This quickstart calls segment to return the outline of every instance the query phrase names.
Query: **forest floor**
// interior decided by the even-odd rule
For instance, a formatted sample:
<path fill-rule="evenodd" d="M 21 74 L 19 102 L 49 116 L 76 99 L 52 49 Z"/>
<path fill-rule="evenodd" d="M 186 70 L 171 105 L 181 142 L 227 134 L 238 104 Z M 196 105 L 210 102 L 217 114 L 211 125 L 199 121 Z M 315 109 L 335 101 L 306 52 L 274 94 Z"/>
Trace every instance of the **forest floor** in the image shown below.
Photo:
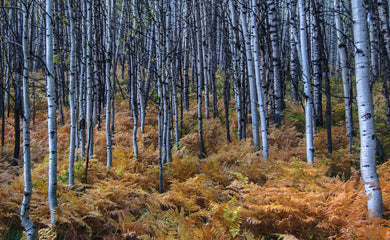
<path fill-rule="evenodd" d="M 250 125 L 247 126 L 247 141 L 237 140 L 237 125 L 232 102 L 231 123 L 232 143 L 227 142 L 224 127 L 224 117 L 204 120 L 204 136 L 207 155 L 205 159 L 198 159 L 197 112 L 195 108 L 185 113 L 181 132 L 180 149 L 173 147 L 173 162 L 165 168 L 164 177 L 165 194 L 158 193 L 158 153 L 157 108 L 151 101 L 148 111 L 145 133 L 138 132 L 140 155 L 136 160 L 133 154 L 132 137 L 133 121 L 129 114 L 126 100 L 117 100 L 113 155 L 113 167 L 106 172 L 105 128 L 103 122 L 100 130 L 95 129 L 95 154 L 89 165 L 88 184 L 84 184 L 85 161 L 76 162 L 76 184 L 72 190 L 67 188 L 67 172 L 70 123 L 58 128 L 58 197 L 57 224 L 54 228 L 55 232 L 51 231 L 47 193 L 48 155 L 46 105 L 38 106 L 36 124 L 31 133 L 33 192 L 30 209 L 32 221 L 36 224 L 40 239 L 97 239 L 282 239 L 338 239 L 390 239 L 390 161 L 377 166 L 382 189 L 385 214 L 384 218 L 371 221 L 367 218 L 366 199 L 359 171 L 358 153 L 359 145 L 357 138 L 354 147 L 354 152 L 350 155 L 344 124 L 344 107 L 341 101 L 333 106 L 333 155 L 327 153 L 326 129 L 319 129 L 315 138 L 315 162 L 313 166 L 308 166 L 305 159 L 304 118 L 302 108 L 288 103 L 282 128 L 269 127 L 270 158 L 262 160 L 262 152 L 253 150 Z M 6 125 L 6 142 L 0 162 L 0 232 L 1 239 L 19 239 L 23 236 L 19 215 L 23 194 L 22 159 L 17 166 L 11 166 L 14 140 L 12 113 Z M 383 122 L 382 109 L 383 103 L 379 93 L 376 98 L 378 137 L 385 149 L 390 150 L 390 137 Z M 66 109 L 65 114 L 67 123 L 69 114 Z"/>

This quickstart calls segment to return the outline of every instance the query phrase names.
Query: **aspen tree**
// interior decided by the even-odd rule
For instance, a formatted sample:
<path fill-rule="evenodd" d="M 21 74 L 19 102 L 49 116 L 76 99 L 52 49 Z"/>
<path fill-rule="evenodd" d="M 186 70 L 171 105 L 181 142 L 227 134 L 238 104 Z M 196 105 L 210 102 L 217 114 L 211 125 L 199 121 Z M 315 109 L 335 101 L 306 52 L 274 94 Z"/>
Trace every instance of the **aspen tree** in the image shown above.
<path fill-rule="evenodd" d="M 268 17 L 270 29 L 270 35 L 272 51 L 272 60 L 273 72 L 274 80 L 273 78 L 274 88 L 275 109 L 274 116 L 274 122 L 278 127 L 281 123 L 282 113 L 284 103 L 282 93 L 282 80 L 281 73 L 280 52 L 278 26 L 278 18 L 276 8 L 276 4 L 274 0 L 267 0 L 268 10 Z"/>
<path fill-rule="evenodd" d="M 77 107 L 76 100 L 76 43 L 75 14 L 75 4 L 74 0 L 68 0 L 68 8 L 70 19 L 69 18 L 70 26 L 70 41 L 71 45 L 70 56 L 70 69 L 69 92 L 69 96 L 70 116 L 71 120 L 70 143 L 69 154 L 68 181 L 68 186 L 72 187 L 74 183 L 74 165 L 75 157 L 76 135 L 76 123 L 77 125 L 76 112 Z"/>
<path fill-rule="evenodd" d="M 379 217 L 383 217 L 383 210 L 382 193 L 376 169 L 375 155 L 376 145 L 376 136 L 375 129 L 373 99 L 369 81 L 370 79 L 369 50 L 368 31 L 366 18 L 367 12 L 363 2 L 358 0 L 352 0 L 353 29 L 355 49 L 355 68 L 357 92 L 358 115 L 359 119 L 361 145 L 360 154 L 360 162 L 361 174 L 367 198 L 367 205 L 368 211 L 370 218 Z"/>
<path fill-rule="evenodd" d="M 21 221 L 24 228 L 27 234 L 30 239 L 35 239 L 35 225 L 31 220 L 29 216 L 30 203 L 32 194 L 32 187 L 31 164 L 31 155 L 30 148 L 31 144 L 30 139 L 30 124 L 31 114 L 30 103 L 29 80 L 29 74 L 31 67 L 30 46 L 31 40 L 30 36 L 31 32 L 31 21 L 32 17 L 33 1 L 28 0 L 22 2 L 23 12 L 23 38 L 22 42 L 24 59 L 23 82 L 23 101 L 24 105 L 23 124 L 23 155 L 24 163 L 23 167 L 24 175 L 24 192 L 22 205 L 21 210 Z"/>
<path fill-rule="evenodd" d="M 106 138 L 107 160 L 107 166 L 106 164 L 107 169 L 111 168 L 112 162 L 112 146 L 111 125 L 110 127 L 111 119 L 111 73 L 112 51 L 112 44 L 113 40 L 112 31 L 112 12 L 115 11 L 115 1 L 111 0 L 107 0 L 106 5 L 106 55 L 105 72 L 106 76 L 105 83 L 106 105 L 106 121 L 105 125 L 106 129 Z"/>
<path fill-rule="evenodd" d="M 251 22 L 252 36 L 252 45 L 254 60 L 255 73 L 258 102 L 259 108 L 261 127 L 262 138 L 263 150 L 263 158 L 265 159 L 269 156 L 268 149 L 267 123 L 266 116 L 265 111 L 266 111 L 264 103 L 264 95 L 263 90 L 261 86 L 261 71 L 260 73 L 261 67 L 260 65 L 259 46 L 258 47 L 259 42 L 258 31 L 256 23 L 256 18 L 255 14 L 258 12 L 257 5 L 257 0 L 252 0 Z"/>
<path fill-rule="evenodd" d="M 301 64 L 302 70 L 302 75 L 304 86 L 305 110 L 305 121 L 306 143 L 307 157 L 307 161 L 310 165 L 314 162 L 314 158 L 313 131 L 312 118 L 313 113 L 312 112 L 313 99 L 312 98 L 312 93 L 310 77 L 309 64 L 307 43 L 306 28 L 306 17 L 304 0 L 299 0 L 300 26 L 300 34 L 301 52 L 302 60 Z"/>
<path fill-rule="evenodd" d="M 49 170 L 48 197 L 50 210 L 51 224 L 54 225 L 56 224 L 56 209 L 58 205 L 57 200 L 57 137 L 56 104 L 56 88 L 54 76 L 53 41 L 53 17 L 52 0 L 45 0 L 46 18 L 46 58 L 47 76 L 46 75 L 47 86 L 48 117 L 49 157 Z"/>
<path fill-rule="evenodd" d="M 336 11 L 335 16 L 335 21 L 337 32 L 337 42 L 338 50 L 340 61 L 341 73 L 343 84 L 344 97 L 345 111 L 345 120 L 348 140 L 349 142 L 350 153 L 352 153 L 353 138 L 354 132 L 353 133 L 352 104 L 352 82 L 350 77 L 348 65 L 347 46 L 345 37 L 343 33 L 344 29 L 343 23 L 341 19 L 340 14 L 342 14 L 341 7 L 341 0 L 335 0 L 335 7 Z"/>

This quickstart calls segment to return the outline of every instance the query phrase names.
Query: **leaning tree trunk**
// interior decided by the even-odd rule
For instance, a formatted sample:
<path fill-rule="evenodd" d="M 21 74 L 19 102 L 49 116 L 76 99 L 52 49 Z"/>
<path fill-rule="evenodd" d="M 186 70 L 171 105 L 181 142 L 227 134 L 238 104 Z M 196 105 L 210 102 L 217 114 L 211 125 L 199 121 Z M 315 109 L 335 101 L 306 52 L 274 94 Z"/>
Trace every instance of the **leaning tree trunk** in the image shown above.
<path fill-rule="evenodd" d="M 24 172 L 24 192 L 22 205 L 21 210 L 21 221 L 24 228 L 27 234 L 30 239 L 35 239 L 35 225 L 31 220 L 29 216 L 30 202 L 31 201 L 32 189 L 31 163 L 30 144 L 30 121 L 31 115 L 30 104 L 29 81 L 29 72 L 31 68 L 30 47 L 30 40 L 32 12 L 32 8 L 33 4 L 32 1 L 25 1 L 22 3 L 23 7 L 23 42 L 22 40 L 24 59 L 23 82 L 23 101 L 24 105 L 23 126 L 23 150 L 24 164 L 23 168 Z"/>
<path fill-rule="evenodd" d="M 367 203 L 368 211 L 370 218 L 379 217 L 383 217 L 383 206 L 381 189 L 376 169 L 375 155 L 376 145 L 376 138 L 374 117 L 372 91 L 371 93 L 369 78 L 370 74 L 369 55 L 369 47 L 367 23 L 366 18 L 367 12 L 361 0 L 352 0 L 352 6 L 354 41 L 356 51 L 355 60 L 355 69 L 357 89 L 357 97 L 360 133 L 361 143 L 360 162 L 361 174 L 365 189 L 366 195 L 368 198 Z"/>
<path fill-rule="evenodd" d="M 56 224 L 56 209 L 58 205 L 57 200 L 57 135 L 56 112 L 56 89 L 54 75 L 53 41 L 53 26 L 52 17 L 53 19 L 52 0 L 46 0 L 46 57 L 47 77 L 46 75 L 47 83 L 47 90 L 48 112 L 49 157 L 49 171 L 48 196 L 51 220 L 51 224 L 54 225 Z"/>
<path fill-rule="evenodd" d="M 306 131 L 306 142 L 307 156 L 307 160 L 310 165 L 313 163 L 314 157 L 313 133 L 312 118 L 312 108 L 313 104 L 311 84 L 310 78 L 309 65 L 307 42 L 306 29 L 306 16 L 305 11 L 304 0 L 299 0 L 300 25 L 300 31 L 301 49 L 302 63 L 301 62 L 302 69 L 302 76 L 304 84 L 305 109 Z"/>

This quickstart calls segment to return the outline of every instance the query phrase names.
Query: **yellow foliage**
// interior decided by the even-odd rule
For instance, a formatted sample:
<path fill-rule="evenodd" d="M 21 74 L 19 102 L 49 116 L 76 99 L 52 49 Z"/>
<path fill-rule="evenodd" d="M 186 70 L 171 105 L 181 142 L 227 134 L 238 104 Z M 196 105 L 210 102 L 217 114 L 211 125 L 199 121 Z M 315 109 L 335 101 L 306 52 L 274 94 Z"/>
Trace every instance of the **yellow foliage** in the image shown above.
<path fill-rule="evenodd" d="M 139 157 L 134 157 L 132 137 L 133 120 L 128 112 L 128 101 L 116 100 L 116 129 L 114 134 L 113 165 L 110 170 L 106 170 L 105 128 L 103 122 L 101 130 L 95 129 L 95 155 L 90 159 L 88 183 L 84 185 L 85 161 L 78 162 L 76 184 L 72 189 L 68 189 L 65 181 L 58 181 L 58 223 L 53 229 L 50 223 L 49 208 L 47 202 L 47 120 L 43 114 L 38 114 L 36 129 L 32 130 L 33 190 L 30 211 L 31 220 L 37 225 L 39 239 L 149 239 L 344 239 L 389 239 L 390 195 L 390 163 L 385 163 L 378 167 L 384 201 L 385 219 L 369 221 L 366 212 L 366 199 L 357 167 L 357 154 L 349 154 L 344 125 L 333 127 L 334 152 L 330 157 L 326 150 L 326 130 L 319 130 L 315 138 L 316 158 L 314 165 L 310 168 L 305 161 L 305 142 L 302 130 L 302 110 L 299 106 L 287 104 L 285 124 L 279 128 L 270 125 L 269 132 L 270 158 L 262 160 L 262 151 L 254 150 L 249 124 L 247 141 L 239 141 L 232 136 L 232 143 L 227 143 L 223 122 L 219 119 L 204 120 L 204 138 L 207 155 L 205 159 L 198 159 L 199 147 L 197 110 L 194 108 L 185 113 L 179 151 L 173 148 L 173 162 L 164 167 L 164 183 L 167 191 L 162 194 L 158 193 L 158 141 L 156 105 L 151 103 L 148 110 L 145 133 L 138 132 Z M 6 130 L 7 141 L 0 164 L 0 182 L 3 186 L 0 190 L 0 236 L 7 236 L 9 229 L 21 229 L 19 213 L 23 194 L 23 183 L 22 168 L 9 166 L 4 159 L 12 155 L 12 129 L 7 125 Z M 59 149 L 58 176 L 66 176 L 69 133 L 69 124 L 59 128 Z M 231 131 L 236 127 L 236 115 L 232 114 Z"/>

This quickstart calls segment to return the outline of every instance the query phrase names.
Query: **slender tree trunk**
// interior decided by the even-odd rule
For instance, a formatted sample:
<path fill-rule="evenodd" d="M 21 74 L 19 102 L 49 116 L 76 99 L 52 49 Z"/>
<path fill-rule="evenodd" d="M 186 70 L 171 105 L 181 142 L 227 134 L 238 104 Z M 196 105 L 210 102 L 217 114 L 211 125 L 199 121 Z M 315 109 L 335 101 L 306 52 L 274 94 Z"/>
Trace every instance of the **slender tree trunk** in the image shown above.
<path fill-rule="evenodd" d="M 87 5 L 86 9 L 87 17 L 86 21 L 87 41 L 87 64 L 86 69 L 87 87 L 86 110 L 86 115 L 87 137 L 88 150 L 87 154 L 89 158 L 93 155 L 93 131 L 94 127 L 93 120 L 93 112 L 94 108 L 93 107 L 94 103 L 93 92 L 93 65 L 92 46 L 93 42 L 92 35 L 93 31 L 92 30 L 92 10 L 93 12 L 92 4 L 92 0 L 86 0 Z"/>
<path fill-rule="evenodd" d="M 300 51 L 300 46 L 298 46 L 298 39 L 296 25 L 296 6 L 297 0 L 290 0 L 290 46 L 291 50 L 290 54 L 291 58 L 290 66 L 291 84 L 291 93 L 292 99 L 294 103 L 297 103 L 299 99 L 299 95 L 298 91 L 299 85 L 298 86 L 299 80 L 299 66 L 300 62 L 298 54 Z"/>
<path fill-rule="evenodd" d="M 322 98 L 322 78 L 321 57 L 321 53 L 320 53 L 322 45 L 321 43 L 322 39 L 320 37 L 320 26 L 318 12 L 321 9 L 317 9 L 315 0 L 311 0 L 310 4 L 311 18 L 311 32 L 312 48 L 311 61 L 313 70 L 314 90 L 314 117 L 315 127 L 323 127 Z"/>
<path fill-rule="evenodd" d="M 340 63 L 342 75 L 343 86 L 345 107 L 345 115 L 346 127 L 349 144 L 350 149 L 350 153 L 352 153 L 353 139 L 354 133 L 353 129 L 352 108 L 352 83 L 349 72 L 348 65 L 347 48 L 345 36 L 343 35 L 344 29 L 342 21 L 340 15 L 342 13 L 341 9 L 340 0 L 335 0 L 336 8 L 335 20 L 337 32 L 337 37 L 338 51 L 340 59 Z"/>
<path fill-rule="evenodd" d="M 312 120 L 312 106 L 313 104 L 312 93 L 309 68 L 308 50 L 307 46 L 306 27 L 306 18 L 304 0 L 298 0 L 299 4 L 300 22 L 300 29 L 301 51 L 302 61 L 301 65 L 302 69 L 302 76 L 304 84 L 305 109 L 306 135 L 307 160 L 310 166 L 313 163 L 314 159 L 313 131 Z"/>
<path fill-rule="evenodd" d="M 249 82 L 250 98 L 251 113 L 252 123 L 252 128 L 254 144 L 256 150 L 260 150 L 260 141 L 258 121 L 257 106 L 257 95 L 255 73 L 251 47 L 251 34 L 248 30 L 247 17 L 247 10 L 248 12 L 247 6 L 242 6 L 241 11 L 241 24 L 245 40 L 245 45 L 247 62 Z"/>
<path fill-rule="evenodd" d="M 268 158 L 268 146 L 267 127 L 267 123 L 265 111 L 264 99 L 264 95 L 263 90 L 261 86 L 261 66 L 259 54 L 259 46 L 258 48 L 259 41 L 258 32 L 256 22 L 256 18 L 255 14 L 258 12 L 257 5 L 257 0 L 252 0 L 251 23 L 252 35 L 252 39 L 254 62 L 256 82 L 257 93 L 259 108 L 260 117 L 263 148 L 263 158 L 266 159 Z"/>
<path fill-rule="evenodd" d="M 200 158 L 204 158 L 205 156 L 205 152 L 203 138 L 203 128 L 202 105 L 202 88 L 204 81 L 204 76 L 202 72 L 203 68 L 203 58 L 201 38 L 202 34 L 200 23 L 199 24 L 200 18 L 200 8 L 198 0 L 194 0 L 193 6 L 194 6 L 195 15 L 194 22 L 195 20 L 196 36 L 197 58 L 197 72 L 196 70 L 197 78 L 197 90 L 198 112 L 198 131 L 200 147 L 199 149 L 200 151 Z"/>
<path fill-rule="evenodd" d="M 278 126 L 280 126 L 282 118 L 282 114 L 284 103 L 282 92 L 282 85 L 281 68 L 280 47 L 278 29 L 278 25 L 279 23 L 276 10 L 275 1 L 273 0 L 267 0 L 268 10 L 268 15 L 270 30 L 270 37 L 272 49 L 272 59 L 274 82 L 274 92 L 275 104 L 274 123 Z"/>
<path fill-rule="evenodd" d="M 233 1 L 229 1 L 229 6 L 230 14 L 232 19 L 231 24 L 229 27 L 230 49 L 232 53 L 232 64 L 234 84 L 234 89 L 236 106 L 238 123 L 238 137 L 240 140 L 245 139 L 246 126 L 244 116 L 244 108 L 243 103 L 244 105 L 243 92 L 243 87 L 241 84 L 241 79 L 239 67 L 240 65 L 240 57 L 239 59 L 240 50 L 238 47 L 242 48 L 239 44 L 238 18 L 236 12 L 236 6 Z"/>
<path fill-rule="evenodd" d="M 80 77 L 79 86 L 79 122 L 78 126 L 80 139 L 79 138 L 80 144 L 79 142 L 80 150 L 80 160 L 83 160 L 86 152 L 85 148 L 86 144 L 86 93 L 86 70 L 87 66 L 86 51 L 87 40 L 86 42 L 85 18 L 84 13 L 82 19 L 82 31 L 81 35 L 82 43 L 82 55 Z M 82 10 L 83 14 L 86 10 L 85 1 L 81 0 L 80 2 Z"/>
<path fill-rule="evenodd" d="M 70 141 L 69 155 L 68 180 L 68 187 L 72 187 L 74 184 L 74 165 L 75 157 L 76 135 L 76 124 L 77 126 L 76 111 L 77 107 L 76 100 L 76 74 L 77 76 L 76 69 L 76 37 L 75 20 L 76 22 L 75 15 L 75 4 L 74 0 L 68 0 L 68 7 L 70 19 L 70 40 L 71 44 L 70 59 L 70 69 L 69 92 L 70 117 L 71 120 Z"/>
<path fill-rule="evenodd" d="M 23 127 L 23 152 L 24 164 L 23 168 L 24 172 L 24 193 L 22 205 L 21 210 L 21 221 L 24 228 L 27 234 L 30 239 L 35 239 L 35 225 L 31 220 L 29 216 L 30 202 L 31 201 L 32 189 L 31 162 L 30 145 L 30 119 L 31 115 L 30 104 L 29 81 L 29 72 L 31 68 L 30 47 L 30 42 L 32 11 L 33 1 L 25 1 L 22 3 L 23 11 L 23 42 L 22 40 L 24 59 L 23 82 L 23 100 L 24 104 Z"/>
<path fill-rule="evenodd" d="M 54 75 L 53 48 L 53 25 L 52 18 L 53 20 L 52 0 L 46 0 L 46 50 L 47 84 L 47 91 L 48 113 L 48 124 L 49 146 L 49 172 L 48 195 L 50 211 L 51 220 L 51 224 L 54 226 L 56 223 L 56 209 L 58 205 L 57 200 L 57 133 L 56 110 L 56 91 Z"/>
<path fill-rule="evenodd" d="M 381 189 L 376 169 L 375 155 L 376 143 L 373 100 L 369 79 L 370 72 L 369 57 L 369 47 L 367 23 L 366 18 L 367 12 L 362 2 L 357 0 L 352 0 L 352 7 L 354 42 L 356 48 L 355 63 L 355 69 L 357 89 L 357 97 L 360 132 L 361 143 L 360 162 L 361 174 L 365 189 L 366 195 L 368 197 L 367 204 L 368 211 L 370 218 L 379 217 L 383 217 L 383 206 Z"/>
<path fill-rule="evenodd" d="M 107 169 L 111 168 L 112 162 L 112 141 L 110 121 L 111 121 L 111 72 L 112 50 L 112 44 L 113 40 L 112 31 L 112 11 L 116 11 L 115 6 L 115 1 L 111 0 L 107 0 L 106 5 L 107 3 L 106 9 L 107 13 L 106 20 L 106 58 L 105 69 L 106 77 L 105 81 L 106 81 L 105 85 L 106 89 L 105 88 L 106 96 L 106 121 L 105 125 L 106 129 L 106 138 L 107 160 Z M 112 75 L 115 76 L 115 73 Z"/>

